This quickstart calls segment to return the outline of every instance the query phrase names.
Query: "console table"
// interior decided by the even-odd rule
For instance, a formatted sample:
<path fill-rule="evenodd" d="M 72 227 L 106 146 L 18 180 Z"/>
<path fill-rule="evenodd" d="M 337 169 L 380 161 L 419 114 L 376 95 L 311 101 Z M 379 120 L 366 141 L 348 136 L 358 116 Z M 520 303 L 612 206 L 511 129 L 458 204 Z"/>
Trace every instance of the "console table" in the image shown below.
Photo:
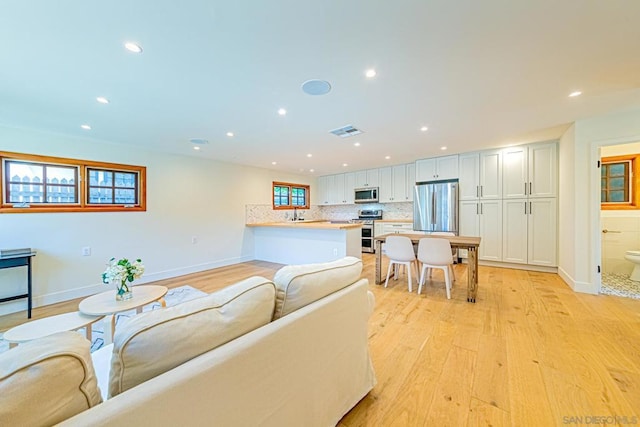
<path fill-rule="evenodd" d="M 35 256 L 37 252 L 33 251 L 30 253 L 0 257 L 0 269 L 27 266 L 27 293 L 8 297 L 0 298 L 0 303 L 24 298 L 28 298 L 28 308 L 27 310 L 28 318 L 31 318 L 32 310 L 32 273 L 31 264 L 32 266 L 31 258 Z"/>

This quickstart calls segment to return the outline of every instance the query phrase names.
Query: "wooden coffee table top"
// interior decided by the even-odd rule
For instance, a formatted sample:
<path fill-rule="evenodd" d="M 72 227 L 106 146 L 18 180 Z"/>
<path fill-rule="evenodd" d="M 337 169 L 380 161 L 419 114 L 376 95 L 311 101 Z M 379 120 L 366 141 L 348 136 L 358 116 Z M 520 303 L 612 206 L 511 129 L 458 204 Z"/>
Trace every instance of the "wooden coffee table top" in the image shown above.
<path fill-rule="evenodd" d="M 162 299 L 169 289 L 163 286 L 151 285 L 140 285 L 131 287 L 134 296 L 130 300 L 116 301 L 116 290 L 114 289 L 91 296 L 81 301 L 79 305 L 80 312 L 90 315 L 108 315 L 137 308 L 155 301 Z"/>
<path fill-rule="evenodd" d="M 94 316 L 85 314 L 78 312 L 72 312 L 44 318 L 25 323 L 10 329 L 3 334 L 3 339 L 12 343 L 21 343 L 53 334 L 58 332 L 75 330 L 89 325 L 101 319 L 104 316 Z"/>

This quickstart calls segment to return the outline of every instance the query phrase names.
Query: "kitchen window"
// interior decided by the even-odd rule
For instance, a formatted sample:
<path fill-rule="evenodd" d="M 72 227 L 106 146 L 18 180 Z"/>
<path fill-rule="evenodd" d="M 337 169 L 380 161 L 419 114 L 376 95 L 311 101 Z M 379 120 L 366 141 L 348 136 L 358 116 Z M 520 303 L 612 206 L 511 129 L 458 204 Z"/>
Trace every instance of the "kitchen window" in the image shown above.
<path fill-rule="evenodd" d="M 309 209 L 310 191 L 310 186 L 308 185 L 279 182 L 272 182 L 272 196 L 273 208 L 274 210 L 283 209 L 291 209 L 295 208 L 302 209 Z"/>
<path fill-rule="evenodd" d="M 0 200 L 0 213 L 66 212 L 103 211 L 146 211 L 146 167 L 23 154 L 0 152 L 0 185 L 2 189 Z"/>
<path fill-rule="evenodd" d="M 602 209 L 608 210 L 640 209 L 638 205 L 639 196 L 638 195 L 640 180 L 640 162 L 637 161 L 640 155 L 608 157 L 602 158 L 601 165 L 601 205 Z"/>

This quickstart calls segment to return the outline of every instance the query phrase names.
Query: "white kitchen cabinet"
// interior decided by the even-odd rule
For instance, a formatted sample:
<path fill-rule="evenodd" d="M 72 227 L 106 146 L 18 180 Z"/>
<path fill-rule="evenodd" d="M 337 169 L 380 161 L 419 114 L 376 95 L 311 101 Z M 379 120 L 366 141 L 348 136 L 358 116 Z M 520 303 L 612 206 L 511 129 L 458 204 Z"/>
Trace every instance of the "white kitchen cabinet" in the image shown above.
<path fill-rule="evenodd" d="M 494 199 L 500 199 L 502 196 L 502 159 L 500 150 L 493 150 L 477 153 L 464 154 L 459 156 L 459 200 Z"/>
<path fill-rule="evenodd" d="M 459 178 L 458 171 L 458 155 L 454 155 L 452 156 L 448 156 L 425 159 L 416 161 L 416 182 L 455 179 Z"/>
<path fill-rule="evenodd" d="M 329 205 L 328 190 L 328 184 L 329 176 L 319 176 L 317 182 L 317 191 L 316 200 L 318 205 Z"/>
<path fill-rule="evenodd" d="M 379 187 L 379 169 L 369 169 L 355 172 L 355 188 L 372 187 Z"/>
<path fill-rule="evenodd" d="M 460 201 L 460 208 L 459 224 L 460 230 L 459 234 L 465 236 L 477 236 L 481 237 L 481 244 L 479 248 L 478 259 L 492 261 L 502 261 L 502 200 L 474 200 L 472 201 Z M 466 257 L 465 253 L 460 255 Z"/>
<path fill-rule="evenodd" d="M 379 203 L 401 202 L 405 202 L 409 200 L 407 188 L 407 176 L 406 165 L 397 165 L 379 169 Z"/>
<path fill-rule="evenodd" d="M 557 198 L 536 198 L 524 199 L 504 199 L 503 204 L 503 261 L 506 262 L 553 267 L 557 266 L 557 241 Z"/>
<path fill-rule="evenodd" d="M 345 204 L 354 204 L 354 197 L 355 181 L 356 177 L 355 172 L 344 173 L 345 178 L 344 181 L 344 192 Z"/>
<path fill-rule="evenodd" d="M 413 223 L 409 222 L 384 222 L 383 225 L 383 234 L 387 234 L 392 233 L 396 234 L 409 233 L 413 233 Z"/>
<path fill-rule="evenodd" d="M 502 152 L 503 160 L 503 197 L 507 199 L 528 197 L 533 198 L 557 196 L 557 146 L 555 142 L 505 148 Z"/>
<path fill-rule="evenodd" d="M 406 175 L 407 181 L 406 179 L 407 197 L 407 202 L 412 202 L 414 197 L 414 189 L 416 181 L 415 163 L 411 163 L 406 165 Z"/>
<path fill-rule="evenodd" d="M 335 174 L 337 175 L 332 175 L 328 181 L 329 195 L 328 194 L 329 204 L 334 205 L 342 204 L 346 203 L 345 196 L 345 178 L 344 174 Z"/>

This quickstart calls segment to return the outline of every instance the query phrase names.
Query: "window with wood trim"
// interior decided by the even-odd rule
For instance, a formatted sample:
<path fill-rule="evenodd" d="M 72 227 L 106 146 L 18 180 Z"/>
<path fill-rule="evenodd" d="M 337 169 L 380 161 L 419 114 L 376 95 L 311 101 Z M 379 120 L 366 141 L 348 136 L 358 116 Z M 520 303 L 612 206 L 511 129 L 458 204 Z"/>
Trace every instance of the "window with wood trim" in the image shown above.
<path fill-rule="evenodd" d="M 0 213 L 110 211 L 146 211 L 146 167 L 137 166 L 15 153 L 0 152 L 0 185 L 2 190 L 0 198 Z"/>
<path fill-rule="evenodd" d="M 308 185 L 279 182 L 272 182 L 272 199 L 273 209 L 291 209 L 295 208 L 302 209 L 309 209 L 310 193 L 310 186 Z"/>
<path fill-rule="evenodd" d="M 639 203 L 640 179 L 640 153 L 638 155 L 607 157 L 601 159 L 601 209 L 610 210 L 640 209 Z"/>

